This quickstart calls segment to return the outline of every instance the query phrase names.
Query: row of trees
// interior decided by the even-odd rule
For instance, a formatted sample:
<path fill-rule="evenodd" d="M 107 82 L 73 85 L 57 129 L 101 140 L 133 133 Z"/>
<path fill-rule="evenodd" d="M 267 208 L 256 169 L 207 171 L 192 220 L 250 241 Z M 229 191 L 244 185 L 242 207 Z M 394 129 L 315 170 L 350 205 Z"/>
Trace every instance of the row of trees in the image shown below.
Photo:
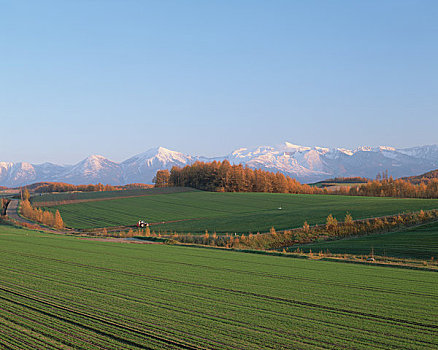
<path fill-rule="evenodd" d="M 100 183 L 96 184 L 82 185 L 75 185 L 64 183 L 52 182 L 54 183 L 43 183 L 35 185 L 34 192 L 38 193 L 61 192 L 80 191 L 84 192 L 105 191 L 111 191 L 118 189 L 114 186 L 108 185 L 104 185 Z"/>
<path fill-rule="evenodd" d="M 254 169 L 241 165 L 232 165 L 225 159 L 221 162 L 214 161 L 210 163 L 196 162 L 182 168 L 175 166 L 170 171 L 166 170 L 157 171 L 154 181 L 156 187 L 183 186 L 202 190 L 222 192 L 260 192 L 314 194 L 330 194 L 366 196 L 417 198 L 438 198 L 438 179 L 432 179 L 427 184 L 421 183 L 416 185 L 401 179 L 395 180 L 385 174 L 377 179 L 360 185 L 346 186 L 340 186 L 335 190 L 302 184 L 294 179 L 279 172 L 275 173 L 258 169 Z M 352 178 L 356 180 L 364 181 L 364 178 Z M 342 178 L 343 183 L 348 182 L 346 178 Z"/>
<path fill-rule="evenodd" d="M 346 237 L 351 236 L 357 236 L 375 233 L 383 233 L 414 225 L 432 221 L 438 219 L 438 210 L 430 210 L 391 216 L 361 220 L 353 220 L 350 214 L 347 214 L 343 222 L 338 222 L 338 220 L 331 215 L 328 216 L 325 225 L 320 225 L 310 226 L 306 221 L 302 228 L 278 232 L 272 227 L 269 233 L 260 234 L 238 235 L 225 235 L 219 236 L 214 233 L 210 235 L 207 231 L 204 235 L 179 235 L 175 233 L 170 237 L 174 240 L 182 243 L 208 245 L 220 247 L 247 249 L 270 250 L 292 247 L 297 244 L 311 243 L 316 241 Z"/>
<path fill-rule="evenodd" d="M 111 191 L 127 189 L 147 188 L 151 187 L 151 185 L 139 183 L 134 183 L 121 186 L 104 185 L 100 183 L 96 184 L 80 185 L 74 185 L 66 183 L 56 182 L 47 182 L 43 183 L 38 183 L 30 186 L 36 194 L 37 193 L 64 192 L 72 192 L 76 191 L 81 192 Z"/>
<path fill-rule="evenodd" d="M 45 225 L 59 229 L 64 229 L 64 224 L 62 218 L 58 210 L 56 210 L 55 214 L 49 211 L 43 210 L 39 208 L 32 208 L 30 201 L 26 199 L 21 202 L 21 214 L 25 217 Z"/>
<path fill-rule="evenodd" d="M 353 195 L 367 196 L 388 197 L 413 198 L 438 198 L 438 179 L 432 179 L 426 183 L 412 184 L 411 182 L 400 179 L 394 180 L 391 176 L 387 179 L 371 181 L 357 187 L 351 187 L 348 194 Z"/>
<path fill-rule="evenodd" d="M 322 181 L 319 183 L 331 183 L 335 182 L 338 183 L 366 183 L 370 180 L 368 178 L 362 177 L 336 177 L 334 178 Z M 381 177 L 381 175 L 376 176 L 379 177 Z"/>
<path fill-rule="evenodd" d="M 148 226 L 144 229 L 137 228 L 136 230 L 130 229 L 127 231 L 122 231 L 108 232 L 106 228 L 103 228 L 103 230 L 99 230 L 93 231 L 93 235 L 105 237 L 123 238 L 140 237 L 159 237 L 154 233 L 153 236 Z"/>
<path fill-rule="evenodd" d="M 327 190 L 299 183 L 294 179 L 279 172 L 275 173 L 258 169 L 254 169 L 241 165 L 232 165 L 226 160 L 219 162 L 215 161 L 210 163 L 198 162 L 186 166 L 182 168 L 175 166 L 170 171 L 166 170 L 159 170 L 154 178 L 155 186 L 158 187 L 179 186 L 196 188 L 202 190 L 222 192 L 260 192 L 283 193 L 327 193 Z"/>

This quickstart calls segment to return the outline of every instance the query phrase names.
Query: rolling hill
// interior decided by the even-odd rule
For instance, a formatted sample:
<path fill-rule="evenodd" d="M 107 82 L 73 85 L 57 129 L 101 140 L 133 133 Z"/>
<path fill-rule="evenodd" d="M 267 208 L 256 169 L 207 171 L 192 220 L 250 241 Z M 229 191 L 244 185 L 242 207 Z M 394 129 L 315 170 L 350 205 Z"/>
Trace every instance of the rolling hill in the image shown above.
<path fill-rule="evenodd" d="M 427 183 L 433 179 L 438 179 L 438 168 L 437 170 L 433 170 L 423 174 L 416 176 L 412 176 L 403 178 L 403 180 L 409 181 L 410 182 L 414 184 L 425 183 Z"/>
<path fill-rule="evenodd" d="M 236 252 L 154 244 L 121 244 L 87 240 L 69 236 L 47 234 L 0 225 L 0 278 L 2 282 L 0 288 L 0 347 L 7 349 L 279 349 L 433 349 L 438 348 L 437 329 L 437 274 L 433 272 L 249 254 Z"/>
<path fill-rule="evenodd" d="M 268 232 L 272 226 L 277 230 L 301 227 L 306 219 L 310 225 L 324 223 L 328 215 L 332 214 L 341 221 L 348 211 L 356 219 L 397 214 L 404 212 L 438 208 L 438 200 L 428 199 L 411 199 L 315 195 L 273 194 L 269 193 L 224 193 L 197 191 L 174 193 L 164 192 L 162 193 L 145 190 L 140 193 L 152 193 L 153 195 L 144 195 L 135 197 L 96 201 L 91 201 L 55 206 L 50 206 L 50 210 L 59 210 L 66 225 L 75 228 L 99 228 L 111 226 L 132 226 L 141 218 L 153 224 L 150 230 L 185 233 L 204 233 L 205 231 L 221 233 L 229 233 Z M 61 194 L 48 197 L 63 199 L 65 195 Z"/>
<path fill-rule="evenodd" d="M 435 222 L 408 229 L 406 229 L 396 232 L 392 232 L 381 234 L 375 234 L 359 237 L 348 238 L 302 245 L 299 248 L 304 252 L 316 252 L 329 250 L 331 253 L 340 254 L 369 255 L 372 251 L 374 255 L 404 258 L 425 259 L 438 258 L 438 223 Z M 295 246 L 289 250 L 294 250 L 298 247 Z"/>

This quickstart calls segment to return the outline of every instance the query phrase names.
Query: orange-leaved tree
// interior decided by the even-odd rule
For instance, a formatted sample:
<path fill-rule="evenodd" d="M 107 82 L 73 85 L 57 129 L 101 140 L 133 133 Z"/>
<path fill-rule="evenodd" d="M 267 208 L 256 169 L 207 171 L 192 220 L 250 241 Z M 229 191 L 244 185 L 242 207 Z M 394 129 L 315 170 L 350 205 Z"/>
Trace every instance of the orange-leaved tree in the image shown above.
<path fill-rule="evenodd" d="M 59 210 L 56 210 L 54 223 L 54 227 L 58 229 L 60 229 L 64 228 L 64 224 L 61 216 L 59 212 Z"/>

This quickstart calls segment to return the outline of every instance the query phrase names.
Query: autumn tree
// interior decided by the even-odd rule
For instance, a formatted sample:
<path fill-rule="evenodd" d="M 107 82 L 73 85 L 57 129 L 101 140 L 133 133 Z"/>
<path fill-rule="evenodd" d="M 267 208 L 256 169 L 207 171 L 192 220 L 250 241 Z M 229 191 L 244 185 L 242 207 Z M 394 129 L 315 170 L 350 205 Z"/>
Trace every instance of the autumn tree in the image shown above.
<path fill-rule="evenodd" d="M 169 186 L 169 182 L 170 174 L 168 170 L 167 169 L 165 170 L 161 170 L 157 171 L 156 175 L 153 180 L 154 184 L 155 182 L 155 187 L 167 187 Z"/>
<path fill-rule="evenodd" d="M 30 194 L 27 188 L 25 188 L 22 192 L 22 199 L 25 200 L 29 201 L 30 197 Z"/>
<path fill-rule="evenodd" d="M 64 228 L 64 224 L 61 216 L 59 212 L 59 210 L 56 210 L 54 223 L 54 227 L 58 229 L 60 229 Z"/>
<path fill-rule="evenodd" d="M 308 233 L 310 229 L 310 227 L 308 223 L 306 222 L 308 221 L 305 221 L 303 227 L 303 231 L 306 233 Z"/>
<path fill-rule="evenodd" d="M 360 178 L 351 178 L 363 184 L 346 187 L 342 186 L 335 190 L 329 190 L 301 183 L 294 179 L 279 172 L 275 173 L 259 169 L 254 169 L 238 164 L 231 165 L 228 160 L 220 162 L 215 161 L 208 163 L 198 161 L 192 164 L 182 167 L 174 166 L 171 171 L 163 170 L 158 171 L 154 179 L 156 187 L 176 186 L 185 187 L 190 187 L 202 190 L 224 192 L 256 192 L 310 194 L 332 194 L 362 196 L 369 196 L 415 198 L 438 198 L 438 179 L 432 179 L 428 182 L 415 185 L 407 181 L 399 179 L 395 180 L 385 173 L 380 176 L 379 180 L 369 181 L 365 184 L 366 179 Z M 341 180 L 348 183 L 350 178 L 342 178 Z"/>
<path fill-rule="evenodd" d="M 350 226 L 352 226 L 354 223 L 354 221 L 350 213 L 347 213 L 344 220 L 345 225 Z"/>
<path fill-rule="evenodd" d="M 332 214 L 329 214 L 326 220 L 326 230 L 330 232 L 334 232 L 336 231 L 338 227 L 338 223 L 336 218 L 334 218 Z"/>
<path fill-rule="evenodd" d="M 42 222 L 44 225 L 51 226 L 53 227 L 55 224 L 55 219 L 53 213 L 52 213 L 48 211 L 44 211 L 43 213 Z"/>

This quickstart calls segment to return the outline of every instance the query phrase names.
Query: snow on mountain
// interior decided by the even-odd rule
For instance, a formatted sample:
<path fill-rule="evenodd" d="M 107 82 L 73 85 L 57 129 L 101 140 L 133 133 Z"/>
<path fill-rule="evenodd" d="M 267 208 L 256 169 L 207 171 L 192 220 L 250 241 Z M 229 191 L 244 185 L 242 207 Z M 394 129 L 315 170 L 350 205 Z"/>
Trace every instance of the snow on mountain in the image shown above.
<path fill-rule="evenodd" d="M 72 167 L 70 166 L 64 166 L 46 162 L 46 163 L 41 164 L 37 165 L 33 165 L 34 168 L 36 173 L 36 178 L 42 178 L 51 179 L 55 178 L 59 176 L 66 171 Z"/>
<path fill-rule="evenodd" d="M 16 184 L 21 185 L 34 182 L 36 178 L 36 172 L 34 168 L 31 164 L 26 162 L 12 163 L 0 162 L 0 183 L 4 183 L 7 184 L 12 183 Z"/>
<path fill-rule="evenodd" d="M 66 170 L 66 171 L 59 174 L 52 180 L 74 184 L 80 184 L 99 183 L 114 185 L 121 183 L 123 177 L 123 173 L 120 164 L 111 161 L 100 155 L 91 155 L 82 161 Z"/>
<path fill-rule="evenodd" d="M 13 167 L 14 163 L 10 162 L 0 162 L 0 183 L 2 183 L 6 182 L 9 175 L 10 169 Z"/>
<path fill-rule="evenodd" d="M 438 167 L 438 145 L 419 147 L 408 149 L 398 149 L 388 146 L 370 147 L 366 146 L 357 148 L 352 150 L 344 148 L 308 147 L 286 142 L 275 147 L 263 146 L 251 150 L 244 148 L 236 150 L 227 157 L 231 163 L 242 163 L 254 168 L 259 168 L 274 171 L 279 171 L 296 178 L 302 182 L 310 182 L 322 180 L 329 177 L 354 176 L 361 176 L 373 178 L 380 172 L 387 170 L 395 177 L 401 177 L 408 173 L 418 174 L 427 169 L 432 170 Z"/>
<path fill-rule="evenodd" d="M 226 158 L 233 164 L 237 164 L 241 163 L 253 168 L 255 168 L 277 172 L 278 171 L 299 179 L 305 178 L 310 179 L 325 178 L 331 175 L 325 170 L 325 165 L 320 156 L 328 149 L 313 149 L 309 147 L 299 146 L 287 142 L 276 147 L 266 146 L 262 146 L 251 150 L 244 148 L 239 149 L 233 152 Z"/>
<path fill-rule="evenodd" d="M 93 155 L 74 165 L 59 165 L 48 163 L 34 165 L 24 162 L 18 163 L 0 162 L 0 185 L 14 187 L 42 181 L 56 181 L 77 184 L 99 183 L 110 184 L 122 184 L 138 182 L 150 184 L 157 170 L 170 169 L 174 166 L 182 167 L 198 160 L 205 161 L 222 160 L 226 159 L 233 164 L 242 164 L 255 168 L 284 173 L 302 182 L 314 182 L 332 177 L 347 176 L 361 176 L 373 178 L 380 172 L 388 170 L 389 174 L 397 178 L 421 174 L 438 168 L 438 145 L 433 145 L 399 149 L 387 146 L 371 147 L 359 147 L 355 149 L 300 146 L 288 142 L 274 146 L 262 146 L 251 149 L 245 148 L 240 148 L 223 157 L 208 158 L 188 155 L 161 147 L 154 148 L 134 156 L 120 163 L 114 162 L 102 156 Z"/>
<path fill-rule="evenodd" d="M 178 166 L 182 167 L 193 162 L 196 158 L 179 152 L 169 150 L 163 147 L 158 147 L 136 155 L 121 163 L 121 166 L 123 170 L 123 182 L 126 183 L 145 183 L 143 182 L 151 183 L 155 175 L 158 170 L 170 169 L 174 166 Z"/>
<path fill-rule="evenodd" d="M 432 159 L 436 161 L 438 161 L 438 145 L 427 145 L 425 146 L 416 147 L 401 149 L 399 149 L 398 152 L 415 158 L 428 159 Z"/>
<path fill-rule="evenodd" d="M 275 147 L 276 149 L 283 150 L 289 152 L 303 152 L 311 150 L 311 147 L 296 145 L 289 142 L 284 142 L 284 143 L 279 145 Z"/>

